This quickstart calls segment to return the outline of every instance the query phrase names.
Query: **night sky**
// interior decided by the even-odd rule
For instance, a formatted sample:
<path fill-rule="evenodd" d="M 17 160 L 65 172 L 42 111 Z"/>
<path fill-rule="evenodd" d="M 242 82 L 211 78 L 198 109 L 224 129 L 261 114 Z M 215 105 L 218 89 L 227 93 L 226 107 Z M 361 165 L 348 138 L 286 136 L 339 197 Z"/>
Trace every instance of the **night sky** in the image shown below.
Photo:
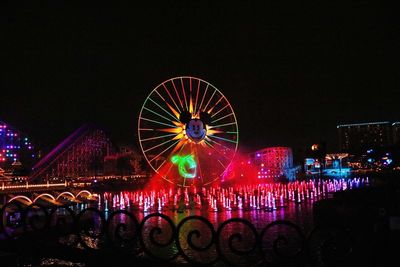
<path fill-rule="evenodd" d="M 179 1 L 163 6 L 153 3 L 149 7 L 107 6 L 92 6 L 79 9 L 66 8 L 59 1 L 49 7 L 25 6 L 0 8 L 0 61 L 2 69 L 0 73 L 1 102 L 0 119 L 27 133 L 45 149 L 53 146 L 85 122 L 95 122 L 107 128 L 116 143 L 136 145 L 137 117 L 143 102 L 152 89 L 164 80 L 181 75 L 195 76 L 206 80 L 222 91 L 231 103 L 238 117 L 241 149 L 248 150 L 277 145 L 287 145 L 299 150 L 315 142 L 326 141 L 331 152 L 337 150 L 336 124 L 359 122 L 400 120 L 399 101 L 399 67 L 400 27 L 397 10 L 362 4 L 342 6 L 292 6 L 288 3 L 281 6 L 202 6 Z"/>

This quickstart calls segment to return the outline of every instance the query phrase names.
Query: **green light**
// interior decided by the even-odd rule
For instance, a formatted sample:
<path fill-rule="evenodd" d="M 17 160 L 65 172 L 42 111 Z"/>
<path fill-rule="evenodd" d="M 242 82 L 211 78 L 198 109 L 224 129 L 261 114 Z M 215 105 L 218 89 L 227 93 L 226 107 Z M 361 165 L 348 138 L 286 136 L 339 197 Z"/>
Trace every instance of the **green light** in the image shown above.
<path fill-rule="evenodd" d="M 171 157 L 171 162 L 178 165 L 179 174 L 183 177 L 186 178 L 195 178 L 197 165 L 194 159 L 193 155 L 179 156 L 181 155 L 175 155 Z M 191 172 L 187 171 L 191 169 Z"/>

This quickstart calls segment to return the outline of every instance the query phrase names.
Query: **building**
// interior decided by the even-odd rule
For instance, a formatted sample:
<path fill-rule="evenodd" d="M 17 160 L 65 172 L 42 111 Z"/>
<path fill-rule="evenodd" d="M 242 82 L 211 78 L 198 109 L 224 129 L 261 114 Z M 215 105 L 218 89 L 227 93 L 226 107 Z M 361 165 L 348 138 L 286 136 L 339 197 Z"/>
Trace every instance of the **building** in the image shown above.
<path fill-rule="evenodd" d="M 304 163 L 304 170 L 307 175 L 316 175 L 321 173 L 323 167 L 321 161 L 317 158 L 313 158 L 307 157 L 309 158 L 305 158 Z"/>
<path fill-rule="evenodd" d="M 395 122 L 393 123 L 392 124 L 392 128 L 393 144 L 399 146 L 400 146 L 400 122 Z"/>
<path fill-rule="evenodd" d="M 329 153 L 331 154 L 326 154 L 325 159 L 324 169 L 323 173 L 326 175 L 331 176 L 347 176 L 349 175 L 351 170 L 349 162 L 350 158 L 348 153 Z"/>
<path fill-rule="evenodd" d="M 39 155 L 37 151 L 31 141 L 29 137 L 25 134 L 6 123 L 0 120 L 0 167 L 6 171 L 11 170 L 14 162 L 20 162 L 21 168 L 28 169 L 36 162 Z"/>
<path fill-rule="evenodd" d="M 392 144 L 391 123 L 387 121 L 383 122 L 360 123 L 352 124 L 337 125 L 339 140 L 340 152 L 355 153 L 361 153 L 369 149 L 374 148 L 382 148 L 390 146 Z"/>
<path fill-rule="evenodd" d="M 255 165 L 258 170 L 258 178 L 262 179 L 264 178 L 277 179 L 283 176 L 290 180 L 295 179 L 296 173 L 299 169 L 293 167 L 293 156 L 292 149 L 288 147 L 269 147 L 255 152 L 250 155 L 250 159 Z"/>

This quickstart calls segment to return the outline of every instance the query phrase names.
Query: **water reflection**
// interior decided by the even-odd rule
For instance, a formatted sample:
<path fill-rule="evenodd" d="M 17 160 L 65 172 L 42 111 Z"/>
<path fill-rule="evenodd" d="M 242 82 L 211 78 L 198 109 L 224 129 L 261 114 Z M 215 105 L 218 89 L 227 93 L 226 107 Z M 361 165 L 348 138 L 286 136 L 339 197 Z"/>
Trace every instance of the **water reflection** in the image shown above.
<path fill-rule="evenodd" d="M 176 224 L 186 216 L 195 215 L 203 216 L 216 225 L 231 218 L 244 218 L 257 225 L 283 219 L 306 225 L 312 223 L 312 203 L 319 199 L 330 197 L 333 192 L 361 187 L 368 184 L 368 178 L 354 178 L 346 180 L 320 180 L 298 181 L 285 184 L 277 183 L 237 186 L 225 188 L 220 187 L 173 189 L 134 191 L 106 192 L 98 195 L 97 207 L 105 212 L 120 209 L 128 210 L 137 216 L 138 220 L 142 220 L 146 215 L 155 212 L 160 212 L 171 217 Z M 80 208 L 88 207 L 83 204 Z"/>

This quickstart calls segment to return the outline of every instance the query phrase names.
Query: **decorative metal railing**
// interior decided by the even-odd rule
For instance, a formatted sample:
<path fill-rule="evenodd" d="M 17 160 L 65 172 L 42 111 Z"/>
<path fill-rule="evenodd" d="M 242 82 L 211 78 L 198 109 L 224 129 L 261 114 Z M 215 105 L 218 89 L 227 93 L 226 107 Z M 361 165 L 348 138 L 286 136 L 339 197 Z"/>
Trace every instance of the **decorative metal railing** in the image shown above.
<path fill-rule="evenodd" d="M 218 225 L 201 216 L 185 216 L 181 214 L 181 219 L 176 218 L 177 214 L 171 217 L 160 213 L 151 213 L 140 220 L 131 212 L 121 209 L 108 214 L 92 207 L 75 212 L 69 207 L 56 207 L 50 209 L 37 204 L 25 207 L 13 202 L 5 205 L 1 211 L 0 250 L 9 251 L 19 258 L 62 257 L 71 260 L 87 262 L 87 266 L 107 266 L 114 263 L 118 265 L 121 261 L 132 265 L 155 261 L 167 262 L 171 265 L 185 264 L 215 266 L 245 266 L 264 265 L 293 266 L 341 266 L 345 263 L 355 262 L 354 255 L 358 255 L 354 233 L 344 227 L 336 227 L 331 225 L 317 226 L 307 233 L 298 225 L 289 221 L 279 220 L 268 224 L 264 227 L 259 227 L 244 218 L 231 218 Z M 21 246 L 28 249 L 17 249 Z"/>

